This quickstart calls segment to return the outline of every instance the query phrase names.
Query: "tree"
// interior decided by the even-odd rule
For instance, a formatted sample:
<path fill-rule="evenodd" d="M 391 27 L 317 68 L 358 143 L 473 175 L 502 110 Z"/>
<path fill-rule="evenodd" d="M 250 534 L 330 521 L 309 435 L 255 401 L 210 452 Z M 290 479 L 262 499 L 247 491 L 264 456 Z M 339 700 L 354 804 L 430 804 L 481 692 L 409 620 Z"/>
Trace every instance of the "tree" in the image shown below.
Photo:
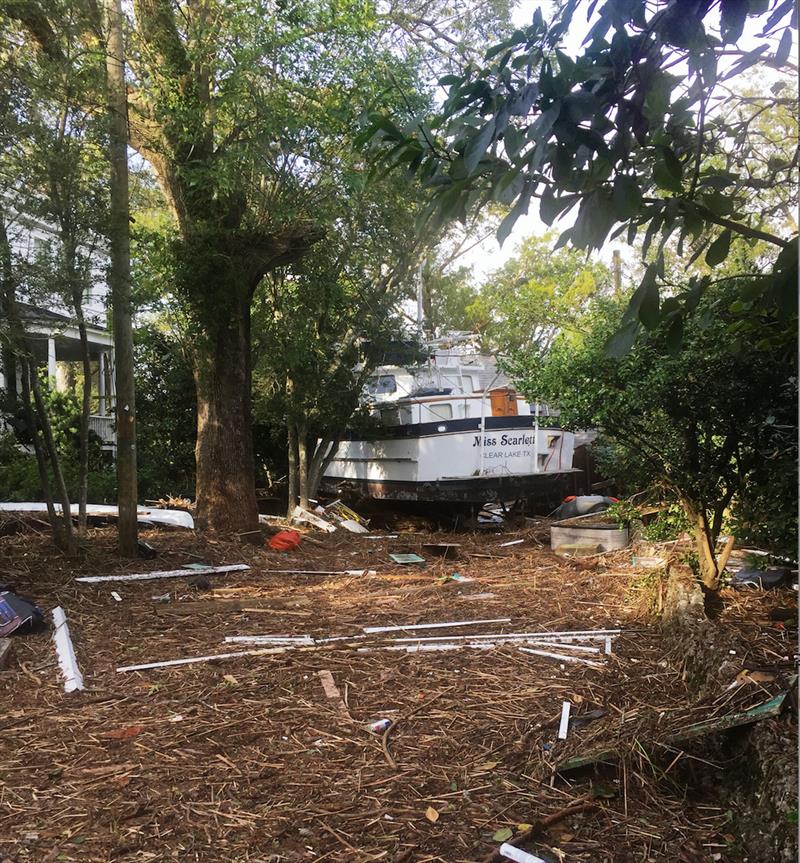
<path fill-rule="evenodd" d="M 326 169 L 320 139 L 338 122 L 340 139 L 352 139 L 356 117 L 386 105 L 388 91 L 403 95 L 412 111 L 417 81 L 406 60 L 413 57 L 437 69 L 470 51 L 465 26 L 475 15 L 453 16 L 447 2 L 427 2 L 419 14 L 405 14 L 391 7 L 379 13 L 369 4 L 309 0 L 289 7 L 264 0 L 175 4 L 167 0 L 135 0 L 129 27 L 129 141 L 151 166 L 173 215 L 174 292 L 179 296 L 192 327 L 193 364 L 197 399 L 197 525 L 222 530 L 251 530 L 257 525 L 250 414 L 250 318 L 252 297 L 266 274 L 302 258 L 322 235 L 315 212 L 317 190 L 323 188 Z M 43 0 L 11 9 L 45 52 L 50 48 L 55 24 Z M 508 15 L 502 1 L 479 23 L 483 37 L 501 35 L 496 23 Z M 100 23 L 88 16 L 87 32 L 96 39 Z M 421 43 L 417 51 L 410 34 Z"/>
<path fill-rule="evenodd" d="M 328 202 L 328 235 L 331 240 L 310 259 L 269 275 L 258 293 L 254 329 L 259 359 L 255 368 L 259 413 L 286 421 L 290 513 L 296 504 L 307 507 L 351 417 L 358 407 L 363 386 L 387 343 L 400 337 L 403 323 L 395 308 L 417 276 L 417 262 L 434 238 L 415 236 L 414 226 L 416 211 L 413 190 L 395 177 L 379 182 L 348 184 Z"/>
<path fill-rule="evenodd" d="M 625 312 L 623 302 L 602 299 L 586 323 L 583 336 L 558 339 L 545 360 L 533 361 L 519 379 L 527 394 L 560 405 L 562 422 L 575 428 L 598 428 L 611 451 L 606 464 L 629 490 L 640 490 L 655 483 L 681 502 L 694 531 L 701 578 L 706 586 L 716 590 L 720 580 L 714 548 L 729 509 L 752 522 L 756 513 L 774 524 L 776 511 L 782 516 L 781 548 L 796 542 L 794 511 L 797 441 L 791 430 L 796 418 L 796 397 L 787 398 L 787 390 L 797 388 L 796 321 L 785 321 L 776 310 L 760 314 L 758 332 L 748 329 L 747 339 L 730 338 L 741 320 L 753 325 L 751 313 L 738 307 L 738 290 L 733 280 L 709 288 L 692 315 L 687 316 L 682 350 L 676 351 L 665 323 L 644 334 L 623 358 L 609 357 L 604 346 Z"/>
<path fill-rule="evenodd" d="M 538 201 L 539 215 L 549 225 L 577 208 L 572 226 L 566 228 L 558 242 L 585 249 L 600 248 L 607 239 L 625 234 L 631 244 L 640 233 L 645 257 L 654 242 L 659 253 L 671 237 L 694 258 L 702 254 L 712 269 L 726 258 L 734 237 L 767 243 L 775 250 L 751 291 L 765 305 L 793 309 L 797 276 L 797 223 L 784 217 L 796 195 L 797 150 L 790 143 L 764 155 L 764 114 L 796 111 L 791 78 L 798 70 L 790 60 L 797 22 L 792 2 L 775 0 L 768 7 L 756 0 L 723 0 L 720 4 L 671 2 L 664 6 L 633 0 L 621 6 L 614 0 L 588 5 L 589 33 L 579 53 L 570 57 L 562 45 L 583 4 L 568 0 L 547 23 L 537 8 L 531 24 L 487 50 L 483 63 L 469 62 L 459 73 L 441 78 L 449 94 L 439 114 L 428 122 L 415 121 L 410 132 L 382 118 L 367 130 L 381 149 L 390 148 L 392 162 L 410 163 L 433 190 L 431 209 L 440 219 L 465 218 L 472 208 L 496 199 L 512 207 L 497 231 L 501 241 L 533 201 Z M 641 324 L 652 327 L 668 316 L 678 333 L 684 308 L 660 303 L 659 278 L 665 274 L 664 260 L 658 253 L 631 299 L 630 311 L 613 348 L 622 353 L 632 342 Z M 756 63 L 769 68 L 776 81 L 768 93 L 748 94 L 745 73 Z M 703 291 L 712 279 L 697 279 L 697 292 Z M 755 37 L 755 48 L 743 46 Z"/>
<path fill-rule="evenodd" d="M 104 0 L 106 32 L 106 91 L 108 114 L 110 180 L 109 184 L 110 210 L 108 235 L 110 254 L 109 281 L 111 290 L 116 364 L 116 411 L 119 547 L 122 554 L 130 557 L 138 554 L 137 478 L 134 363 L 130 273 L 130 210 L 127 142 L 128 138 L 128 108 L 123 37 L 123 18 L 121 0 Z"/>
<path fill-rule="evenodd" d="M 485 344 L 492 350 L 518 361 L 532 354 L 544 355 L 558 334 L 566 330 L 575 331 L 590 300 L 609 287 L 609 273 L 604 265 L 587 261 L 584 255 L 568 249 L 550 250 L 555 240 L 551 234 L 539 237 L 533 236 L 523 241 L 512 258 L 498 270 L 488 275 L 474 300 L 467 309 L 476 330 L 482 334 Z"/>

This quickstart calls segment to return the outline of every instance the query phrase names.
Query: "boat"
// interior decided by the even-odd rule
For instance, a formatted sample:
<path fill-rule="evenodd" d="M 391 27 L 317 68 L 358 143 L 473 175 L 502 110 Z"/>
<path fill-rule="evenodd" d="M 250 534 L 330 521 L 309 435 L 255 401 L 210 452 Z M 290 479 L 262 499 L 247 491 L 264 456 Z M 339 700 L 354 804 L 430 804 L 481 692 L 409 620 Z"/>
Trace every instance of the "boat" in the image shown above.
<path fill-rule="evenodd" d="M 574 435 L 558 427 L 558 411 L 540 403 L 529 403 L 500 370 L 494 357 L 481 352 L 473 337 L 459 334 L 429 342 L 427 360 L 415 365 L 386 365 L 375 368 L 365 387 L 364 400 L 372 421 L 368 428 L 346 430 L 323 475 L 322 489 L 338 494 L 352 492 L 376 499 L 476 503 L 513 501 L 540 495 L 550 497 L 573 468 Z"/>

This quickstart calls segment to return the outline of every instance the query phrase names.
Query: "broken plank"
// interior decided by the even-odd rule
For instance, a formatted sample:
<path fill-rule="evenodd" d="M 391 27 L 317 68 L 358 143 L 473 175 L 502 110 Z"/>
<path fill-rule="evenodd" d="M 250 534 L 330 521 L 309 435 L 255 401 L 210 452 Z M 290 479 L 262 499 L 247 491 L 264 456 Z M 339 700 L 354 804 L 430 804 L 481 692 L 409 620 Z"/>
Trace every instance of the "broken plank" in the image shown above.
<path fill-rule="evenodd" d="M 13 644 L 10 638 L 0 638 L 0 670 L 6 669 L 11 661 L 13 650 Z"/>
<path fill-rule="evenodd" d="M 250 570 L 249 566 L 245 564 L 237 564 L 205 568 L 201 570 L 195 569 L 182 569 L 163 571 L 155 571 L 147 573 L 111 575 L 107 576 L 91 576 L 75 578 L 75 582 L 86 583 L 93 583 L 123 581 L 141 581 L 171 578 L 197 576 L 198 574 L 209 575 Z"/>
<path fill-rule="evenodd" d="M 670 746 L 703 736 L 754 723 L 777 715 L 781 710 L 787 693 L 784 692 L 748 710 L 713 719 L 702 721 L 689 726 L 677 734 L 666 739 L 663 743 Z M 559 771 L 571 770 L 601 762 L 620 759 L 620 750 L 613 750 L 598 750 L 582 755 L 572 757 L 558 766 Z"/>
<path fill-rule="evenodd" d="M 65 612 L 62 607 L 58 606 L 51 611 L 54 628 L 53 638 L 59 663 L 64 679 L 64 692 L 70 692 L 84 689 L 83 677 L 78 667 L 73 645 L 70 634 Z"/>

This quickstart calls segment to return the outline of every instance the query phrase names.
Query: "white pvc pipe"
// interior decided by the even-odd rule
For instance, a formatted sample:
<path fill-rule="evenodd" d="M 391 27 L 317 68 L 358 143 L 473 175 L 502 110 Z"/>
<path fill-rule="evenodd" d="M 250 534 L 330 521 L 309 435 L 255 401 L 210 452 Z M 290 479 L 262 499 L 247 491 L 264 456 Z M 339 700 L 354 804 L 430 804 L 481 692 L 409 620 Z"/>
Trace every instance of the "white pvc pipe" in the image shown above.
<path fill-rule="evenodd" d="M 511 621 L 510 617 L 499 619 L 458 621 L 442 622 L 425 624 L 373 627 L 363 627 L 361 631 L 371 634 L 376 633 L 443 628 L 457 627 L 498 623 L 507 623 Z"/>
<path fill-rule="evenodd" d="M 156 571 L 148 573 L 112 575 L 106 576 L 95 576 L 75 578 L 75 582 L 86 583 L 94 583 L 120 581 L 141 581 L 181 577 L 218 574 L 230 572 L 250 570 L 250 566 L 243 564 L 239 564 L 199 569 L 182 569 L 167 571 Z"/>
<path fill-rule="evenodd" d="M 500 854 L 510 860 L 515 861 L 515 863 L 548 863 L 545 860 L 506 843 L 504 843 L 499 847 Z"/>
<path fill-rule="evenodd" d="M 530 654 L 550 658 L 557 659 L 561 661 L 584 664 L 594 667 L 602 667 L 603 663 L 592 661 L 581 657 L 569 656 L 530 648 L 520 647 L 517 650 Z"/>
<path fill-rule="evenodd" d="M 120 667 L 116 668 L 117 673 L 178 666 L 230 658 L 285 653 L 285 647 L 277 647 L 258 650 L 238 651 L 212 655 L 197 656 L 174 660 L 156 662 Z"/>
<path fill-rule="evenodd" d="M 517 633 L 483 634 L 443 636 L 413 637 L 408 637 L 393 639 L 397 642 L 422 641 L 452 641 L 462 639 L 466 640 L 473 639 L 490 639 L 511 641 L 518 640 L 538 639 L 559 641 L 572 639 L 579 640 L 586 640 L 603 639 L 608 635 L 617 634 L 621 630 L 600 630 L 596 631 L 553 633 L 544 631 L 540 632 Z"/>
<path fill-rule="evenodd" d="M 83 677 L 78 667 L 65 613 L 62 607 L 58 606 L 52 610 L 52 615 L 54 627 L 53 640 L 55 644 L 59 665 L 64 678 L 64 691 L 68 692 L 84 689 Z"/>

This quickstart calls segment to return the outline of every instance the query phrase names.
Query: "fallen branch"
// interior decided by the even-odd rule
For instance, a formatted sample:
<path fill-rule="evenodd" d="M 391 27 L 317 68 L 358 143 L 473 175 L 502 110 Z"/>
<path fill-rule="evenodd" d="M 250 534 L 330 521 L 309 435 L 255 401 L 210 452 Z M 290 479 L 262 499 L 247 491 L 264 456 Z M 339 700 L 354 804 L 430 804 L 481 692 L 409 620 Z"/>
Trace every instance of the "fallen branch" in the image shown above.
<path fill-rule="evenodd" d="M 394 720 L 385 730 L 381 739 L 381 747 L 385 758 L 387 762 L 393 769 L 397 769 L 397 765 L 388 748 L 388 739 L 390 734 L 400 722 L 406 721 L 414 715 L 430 705 L 455 687 L 451 686 L 441 691 L 430 698 L 410 711 Z"/>

